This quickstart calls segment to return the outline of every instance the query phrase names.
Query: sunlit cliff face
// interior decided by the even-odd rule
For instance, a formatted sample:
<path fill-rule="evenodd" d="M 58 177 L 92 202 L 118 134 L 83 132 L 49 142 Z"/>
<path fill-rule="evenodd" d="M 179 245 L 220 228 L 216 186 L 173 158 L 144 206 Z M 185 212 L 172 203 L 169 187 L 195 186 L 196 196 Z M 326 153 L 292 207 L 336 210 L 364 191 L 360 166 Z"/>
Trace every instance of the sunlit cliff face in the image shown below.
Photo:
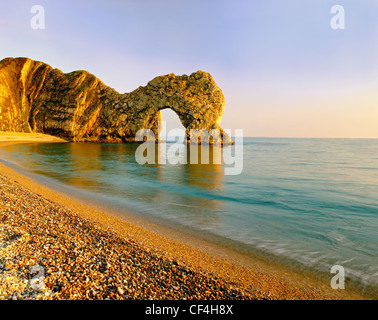
<path fill-rule="evenodd" d="M 211 75 L 202 71 L 198 71 L 190 75 L 176 76 L 172 74 L 156 77 L 144 87 L 140 87 L 129 93 L 121 94 L 104 84 L 93 75 L 85 71 L 76 71 L 66 74 L 43 63 L 24 58 L 7 58 L 0 62 L 0 89 L 2 93 L 0 100 L 2 120 L 0 130 L 5 131 L 48 133 L 74 141 L 122 142 L 135 141 L 135 134 L 142 129 L 152 129 L 158 140 L 158 124 L 161 119 L 160 109 L 170 108 L 177 114 L 181 122 L 188 132 L 193 129 L 210 131 L 214 129 L 219 130 L 223 141 L 223 130 L 218 126 L 224 111 L 225 100 L 222 92 L 217 86 Z"/>

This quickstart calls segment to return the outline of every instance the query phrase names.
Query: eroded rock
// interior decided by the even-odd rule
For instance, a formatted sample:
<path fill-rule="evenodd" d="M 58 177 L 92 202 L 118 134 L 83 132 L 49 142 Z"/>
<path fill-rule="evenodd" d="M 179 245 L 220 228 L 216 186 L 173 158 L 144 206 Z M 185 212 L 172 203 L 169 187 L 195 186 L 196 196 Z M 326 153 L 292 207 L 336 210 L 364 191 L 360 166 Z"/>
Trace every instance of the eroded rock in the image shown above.
<path fill-rule="evenodd" d="M 202 71 L 197 71 L 189 76 L 185 75 L 179 76 L 172 74 L 156 77 L 145 86 L 128 93 L 122 94 L 107 86 L 94 76 L 86 71 L 76 71 L 69 73 L 64 73 L 44 63 L 25 58 L 6 58 L 0 62 L 0 131 L 25 132 L 36 132 L 50 134 L 73 141 L 118 143 L 135 141 L 136 132 L 141 129 L 151 129 L 158 140 L 158 122 L 161 118 L 160 110 L 170 108 L 177 114 L 187 131 L 187 139 L 190 140 L 189 130 L 193 129 L 210 131 L 217 128 L 220 132 L 220 138 L 214 142 L 231 142 L 230 138 L 219 126 L 224 110 L 225 100 L 222 92 L 210 74 Z M 191 142 L 198 142 L 193 137 Z"/>

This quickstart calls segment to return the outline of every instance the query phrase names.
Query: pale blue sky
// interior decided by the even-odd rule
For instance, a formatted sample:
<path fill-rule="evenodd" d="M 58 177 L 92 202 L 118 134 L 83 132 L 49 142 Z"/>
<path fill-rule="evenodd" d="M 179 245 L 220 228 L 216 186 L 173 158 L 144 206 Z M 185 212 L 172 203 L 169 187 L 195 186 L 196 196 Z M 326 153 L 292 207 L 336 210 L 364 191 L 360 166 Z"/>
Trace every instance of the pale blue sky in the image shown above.
<path fill-rule="evenodd" d="M 305 0 L 223 1 L 207 0 L 59 1 L 0 1 L 1 7 L 0 17 L 1 59 L 7 57 L 25 56 L 45 62 L 65 72 L 81 69 L 87 70 L 102 79 L 105 83 L 121 92 L 127 92 L 145 84 L 155 76 L 168 73 L 189 74 L 200 69 L 211 73 L 226 97 L 226 109 L 221 125 L 227 129 L 242 128 L 246 136 L 353 137 L 378 137 L 378 0 Z M 32 15 L 29 10 L 37 3 L 45 8 L 46 30 L 34 30 L 29 26 Z M 330 28 L 331 7 L 338 4 L 345 8 L 345 30 L 334 30 Z M 171 115 L 166 116 L 172 126 L 176 123 Z"/>

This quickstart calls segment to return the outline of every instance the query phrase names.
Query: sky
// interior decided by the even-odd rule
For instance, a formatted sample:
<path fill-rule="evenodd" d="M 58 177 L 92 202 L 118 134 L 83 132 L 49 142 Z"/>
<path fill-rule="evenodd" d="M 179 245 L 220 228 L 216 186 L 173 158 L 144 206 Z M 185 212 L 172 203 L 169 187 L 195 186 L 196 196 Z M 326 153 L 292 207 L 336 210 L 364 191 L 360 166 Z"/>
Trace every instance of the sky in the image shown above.
<path fill-rule="evenodd" d="M 87 70 L 121 93 L 132 91 L 157 76 L 172 73 L 177 75 L 190 74 L 199 70 L 209 72 L 222 90 L 226 100 L 225 111 L 220 125 L 226 130 L 243 129 L 244 136 L 263 137 L 299 137 L 378 138 L 378 1 L 374 0 L 196 0 L 75 0 L 59 1 L 55 0 L 9 1 L 0 0 L 0 59 L 7 57 L 25 57 L 44 62 L 65 72 Z M 344 7 L 345 29 L 333 29 L 330 21 L 336 17 L 330 10 L 335 4 Z M 31 21 L 36 14 L 30 11 L 35 4 L 44 7 L 45 29 L 32 29 Z M 181 124 L 174 112 L 164 110 L 163 118 L 168 124 L 168 130 Z"/>

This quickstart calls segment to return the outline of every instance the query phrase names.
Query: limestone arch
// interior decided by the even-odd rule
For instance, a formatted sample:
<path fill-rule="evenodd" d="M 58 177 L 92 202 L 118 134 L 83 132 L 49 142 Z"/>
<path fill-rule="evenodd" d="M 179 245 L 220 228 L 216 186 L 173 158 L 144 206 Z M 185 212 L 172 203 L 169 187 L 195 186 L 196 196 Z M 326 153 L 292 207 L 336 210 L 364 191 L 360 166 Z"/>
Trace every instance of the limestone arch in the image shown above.
<path fill-rule="evenodd" d="M 106 85 L 93 75 L 85 71 L 77 71 L 65 73 L 46 64 L 25 58 L 8 58 L 0 61 L 0 90 L 6 94 L 0 99 L 1 130 L 30 131 L 55 135 L 71 141 L 120 143 L 121 142 L 135 142 L 135 135 L 141 129 L 149 129 L 156 130 L 158 122 L 161 118 L 161 110 L 169 108 L 177 114 L 186 131 L 194 129 L 211 131 L 218 128 L 222 133 L 221 142 L 227 137 L 219 124 L 223 114 L 225 102 L 223 94 L 210 74 L 202 71 L 198 71 L 189 75 L 178 76 L 171 74 L 156 77 L 145 86 L 141 86 L 130 93 L 121 94 L 112 88 Z M 12 86 L 8 82 L 3 79 L 12 79 Z"/>

